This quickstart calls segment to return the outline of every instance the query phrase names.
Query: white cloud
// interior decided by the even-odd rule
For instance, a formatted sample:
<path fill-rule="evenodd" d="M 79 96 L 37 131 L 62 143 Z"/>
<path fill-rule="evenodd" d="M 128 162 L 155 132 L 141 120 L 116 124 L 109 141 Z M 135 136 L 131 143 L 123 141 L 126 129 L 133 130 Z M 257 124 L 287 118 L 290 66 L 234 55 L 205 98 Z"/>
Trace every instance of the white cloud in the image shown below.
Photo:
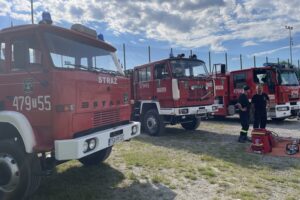
<path fill-rule="evenodd" d="M 241 45 L 244 47 L 250 46 L 254 46 L 259 45 L 255 42 L 251 41 L 246 41 Z"/>
<path fill-rule="evenodd" d="M 249 57 L 258 56 L 258 57 L 261 56 L 270 55 L 276 52 L 283 50 L 289 49 L 291 47 L 289 46 L 285 46 L 283 47 L 277 48 L 265 51 L 255 53 L 249 56 Z M 293 49 L 299 49 L 300 47 L 300 45 L 297 45 L 293 46 Z"/>
<path fill-rule="evenodd" d="M 124 33 L 136 34 L 143 38 L 169 42 L 173 45 L 189 48 L 207 47 L 214 51 L 225 51 L 224 42 L 235 40 L 242 40 L 241 45 L 246 46 L 254 45 L 261 42 L 270 42 L 282 39 L 287 37 L 287 32 L 283 29 L 286 24 L 293 25 L 295 34 L 300 31 L 300 5 L 298 0 L 274 0 L 270 1 L 252 0 L 195 0 L 191 1 L 176 0 L 172 1 L 162 0 L 142 1 L 144 0 L 76 0 L 70 1 L 60 0 L 34 0 L 35 14 L 40 14 L 43 9 L 51 12 L 53 20 L 56 24 L 65 22 L 72 23 L 76 23 L 93 24 L 101 22 L 106 24 L 108 28 L 116 35 L 121 37 Z M 24 18 L 24 21 L 28 21 L 31 17 L 24 17 L 30 14 L 30 8 L 29 1 L 17 0 L 12 0 L 8 4 L 6 0 L 0 0 L 0 7 L 5 9 L 0 10 L 0 15 L 10 15 L 15 18 Z M 36 15 L 35 21 L 40 17 Z"/>

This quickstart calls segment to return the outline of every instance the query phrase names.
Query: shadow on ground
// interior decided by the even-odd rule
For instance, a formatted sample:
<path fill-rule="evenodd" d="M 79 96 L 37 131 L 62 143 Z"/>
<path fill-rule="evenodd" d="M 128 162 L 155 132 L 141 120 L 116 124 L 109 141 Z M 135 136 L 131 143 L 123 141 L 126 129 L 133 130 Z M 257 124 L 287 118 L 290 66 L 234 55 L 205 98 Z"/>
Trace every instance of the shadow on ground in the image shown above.
<path fill-rule="evenodd" d="M 271 129 L 274 128 L 279 128 L 291 130 L 298 130 L 300 131 L 300 121 L 296 119 L 286 119 L 283 121 L 278 121 L 268 120 L 267 123 L 267 128 Z M 239 117 L 237 116 L 233 116 L 235 117 L 219 117 L 211 118 L 207 120 L 203 121 L 217 122 L 229 124 L 240 124 Z M 252 128 L 253 124 L 250 124 L 250 128 Z M 300 136 L 300 132 L 299 133 Z"/>
<path fill-rule="evenodd" d="M 293 167 L 300 168 L 300 159 L 295 159 L 287 157 L 276 157 L 265 155 L 261 155 L 250 153 L 249 154 L 246 150 L 250 147 L 250 143 L 246 143 L 242 144 L 237 142 L 237 135 L 227 134 L 215 132 L 203 131 L 204 130 L 186 131 L 181 128 L 166 127 L 164 134 L 158 137 L 152 137 L 144 134 L 137 138 L 139 141 L 152 144 L 153 145 L 160 146 L 172 149 L 181 150 L 187 151 L 194 154 L 202 155 L 206 155 L 212 158 L 218 159 L 235 164 L 239 165 L 246 168 L 253 168 L 253 166 L 268 167 L 274 169 L 287 169 Z"/>
<path fill-rule="evenodd" d="M 38 191 L 29 199 L 32 200 L 103 200 L 111 199 L 120 200 L 118 199 L 127 200 L 142 200 L 170 199 L 174 199 L 176 195 L 173 191 L 168 188 L 161 185 L 154 185 L 147 182 L 143 183 L 134 182 L 127 185 L 123 185 L 121 184 L 125 177 L 121 172 L 104 163 L 103 165 L 92 167 L 84 167 L 80 165 L 70 167 L 65 171 L 61 173 L 58 173 L 44 179 Z"/>

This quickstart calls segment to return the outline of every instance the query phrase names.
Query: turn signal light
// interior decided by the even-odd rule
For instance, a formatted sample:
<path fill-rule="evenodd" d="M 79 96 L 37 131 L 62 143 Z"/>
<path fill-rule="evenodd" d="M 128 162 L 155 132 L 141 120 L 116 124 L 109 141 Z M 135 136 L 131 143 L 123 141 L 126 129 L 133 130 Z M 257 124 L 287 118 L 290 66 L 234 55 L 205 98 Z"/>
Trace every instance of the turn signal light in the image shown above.
<path fill-rule="evenodd" d="M 75 110 L 75 105 L 71 104 L 68 104 L 64 105 L 56 105 L 56 111 L 59 112 L 70 112 Z"/>

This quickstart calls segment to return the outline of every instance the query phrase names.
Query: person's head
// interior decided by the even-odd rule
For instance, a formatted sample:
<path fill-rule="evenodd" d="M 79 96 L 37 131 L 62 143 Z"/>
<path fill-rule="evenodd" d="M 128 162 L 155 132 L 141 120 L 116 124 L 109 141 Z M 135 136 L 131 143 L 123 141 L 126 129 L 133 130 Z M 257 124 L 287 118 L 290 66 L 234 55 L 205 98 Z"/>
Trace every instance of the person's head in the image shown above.
<path fill-rule="evenodd" d="M 257 94 L 262 94 L 263 90 L 263 86 L 262 85 L 258 85 L 257 84 L 256 89 Z"/>
<path fill-rule="evenodd" d="M 248 94 L 248 93 L 250 90 L 249 86 L 245 85 L 247 86 L 244 86 L 243 90 L 244 88 L 244 94 Z"/>

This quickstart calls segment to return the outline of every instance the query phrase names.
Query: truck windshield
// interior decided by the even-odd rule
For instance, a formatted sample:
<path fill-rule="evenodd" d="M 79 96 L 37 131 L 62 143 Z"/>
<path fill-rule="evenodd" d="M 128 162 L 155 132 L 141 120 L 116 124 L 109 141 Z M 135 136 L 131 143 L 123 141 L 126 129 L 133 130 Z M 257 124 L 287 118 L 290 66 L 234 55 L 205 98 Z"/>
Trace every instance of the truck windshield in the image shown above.
<path fill-rule="evenodd" d="M 111 52 L 101 48 L 92 46 L 84 43 L 79 42 L 75 40 L 67 38 L 51 33 L 45 33 L 45 37 L 47 46 L 49 50 L 52 61 L 55 67 L 60 68 L 76 69 L 85 70 L 107 72 L 118 72 L 123 74 L 122 69 L 115 53 L 116 52 Z"/>
<path fill-rule="evenodd" d="M 173 76 L 178 78 L 183 77 L 195 77 L 208 76 L 208 73 L 206 68 L 205 63 L 198 60 L 173 60 L 169 63 L 171 63 L 171 67 L 173 75 Z"/>
<path fill-rule="evenodd" d="M 281 71 L 280 74 L 280 81 L 281 85 L 292 86 L 298 86 L 299 84 L 298 80 L 297 79 L 296 73 L 293 71 Z"/>

